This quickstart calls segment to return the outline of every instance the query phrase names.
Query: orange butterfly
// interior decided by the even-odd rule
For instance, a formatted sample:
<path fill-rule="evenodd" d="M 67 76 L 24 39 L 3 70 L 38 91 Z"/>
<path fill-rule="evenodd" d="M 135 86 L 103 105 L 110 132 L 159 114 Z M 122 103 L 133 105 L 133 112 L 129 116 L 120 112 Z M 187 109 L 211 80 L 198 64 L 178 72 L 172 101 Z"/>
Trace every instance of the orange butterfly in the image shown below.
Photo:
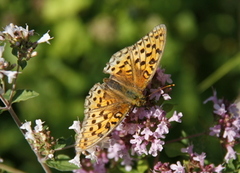
<path fill-rule="evenodd" d="M 134 106 L 144 106 L 146 100 L 143 92 L 151 80 L 155 73 L 161 59 L 166 41 L 166 29 L 165 25 L 158 25 L 153 30 L 133 45 L 125 48 L 119 51 L 112 56 L 109 62 L 104 69 L 104 73 L 110 74 L 110 78 L 105 78 L 102 84 L 98 83 L 93 86 L 85 100 L 85 110 L 84 112 L 85 116 L 80 133 L 78 135 L 76 143 L 76 151 L 80 153 L 93 147 L 104 139 L 109 133 L 113 131 Z"/>

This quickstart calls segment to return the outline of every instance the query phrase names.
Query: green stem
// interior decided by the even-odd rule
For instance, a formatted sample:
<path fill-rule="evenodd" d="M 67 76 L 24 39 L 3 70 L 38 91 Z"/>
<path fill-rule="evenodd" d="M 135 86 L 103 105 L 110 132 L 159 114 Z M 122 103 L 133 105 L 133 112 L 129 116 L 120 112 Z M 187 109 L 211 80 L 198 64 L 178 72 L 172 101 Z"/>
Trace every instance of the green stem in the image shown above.
<path fill-rule="evenodd" d="M 192 135 L 186 137 L 182 137 L 177 139 L 171 140 L 166 142 L 165 144 L 167 144 L 175 142 L 180 141 L 184 139 L 188 139 L 196 137 L 201 136 L 207 133 L 204 132 L 202 133 L 200 133 Z"/>
<path fill-rule="evenodd" d="M 18 73 L 17 73 L 15 78 L 14 78 L 12 87 L 9 99 L 9 103 L 11 103 L 14 95 L 14 93 L 16 89 L 16 84 Z M 17 70 L 15 71 L 19 72 L 20 67 L 21 66 L 17 65 Z"/>
<path fill-rule="evenodd" d="M 4 164 L 1 164 L 0 162 L 0 170 L 3 171 L 11 172 L 18 173 L 26 173 L 22 171 L 11 167 Z"/>
<path fill-rule="evenodd" d="M 18 127 L 23 135 L 24 137 L 25 133 L 24 130 L 20 128 L 22 124 L 20 120 L 15 112 L 7 100 L 1 95 L 0 94 L 0 98 L 6 107 L 8 111 L 12 117 Z M 49 167 L 44 163 L 45 159 L 41 157 L 40 153 L 34 150 L 34 149 L 27 139 L 27 141 L 32 150 L 35 154 L 38 160 L 38 161 L 41 165 L 45 172 L 46 173 L 51 173 L 51 171 Z"/>
<path fill-rule="evenodd" d="M 237 54 L 228 61 L 225 63 L 214 72 L 210 75 L 198 85 L 198 90 L 201 92 L 203 92 L 210 87 L 221 78 L 235 68 L 237 68 L 240 64 L 240 52 L 237 53 Z"/>

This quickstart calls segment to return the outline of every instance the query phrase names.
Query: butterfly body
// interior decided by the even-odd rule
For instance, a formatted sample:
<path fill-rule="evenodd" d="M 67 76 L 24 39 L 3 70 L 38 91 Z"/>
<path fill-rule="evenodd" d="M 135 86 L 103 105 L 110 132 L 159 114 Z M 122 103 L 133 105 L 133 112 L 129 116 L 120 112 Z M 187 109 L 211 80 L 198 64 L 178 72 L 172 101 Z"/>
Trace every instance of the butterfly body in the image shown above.
<path fill-rule="evenodd" d="M 112 56 L 109 62 L 104 69 L 104 73 L 110 74 L 110 77 L 105 79 L 102 84 L 98 83 L 93 86 L 85 100 L 85 112 L 84 110 L 85 117 L 83 121 L 81 130 L 77 137 L 76 146 L 77 152 L 82 152 L 89 149 L 97 144 L 105 138 L 108 134 L 114 130 L 134 106 L 144 106 L 146 102 L 145 97 L 143 93 L 155 73 L 160 61 L 163 52 L 166 39 L 166 29 L 165 25 L 158 25 L 153 30 L 133 45 L 125 48 L 119 51 Z"/>
<path fill-rule="evenodd" d="M 117 95 L 119 95 L 122 99 L 120 100 L 124 100 L 125 98 L 125 101 L 132 105 L 140 107 L 141 106 L 145 104 L 146 100 L 145 96 L 143 95 L 141 90 L 139 90 L 133 86 L 126 86 L 123 84 L 121 84 L 114 80 L 110 79 L 104 79 L 104 81 L 112 91 L 113 92 Z"/>

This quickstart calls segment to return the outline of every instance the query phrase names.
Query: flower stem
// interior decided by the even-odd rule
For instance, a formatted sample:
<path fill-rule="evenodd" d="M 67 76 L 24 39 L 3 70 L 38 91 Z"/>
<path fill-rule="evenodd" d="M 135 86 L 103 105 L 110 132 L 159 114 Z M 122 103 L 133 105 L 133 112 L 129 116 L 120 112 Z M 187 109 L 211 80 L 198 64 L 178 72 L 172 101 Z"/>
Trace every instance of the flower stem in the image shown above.
<path fill-rule="evenodd" d="M 8 111 L 12 117 L 18 127 L 23 135 L 24 137 L 24 133 L 25 134 L 23 129 L 20 128 L 22 124 L 20 120 L 15 112 L 7 100 L 5 98 L 4 99 L 2 95 L 0 95 L 0 98 L 5 105 Z M 51 171 L 49 167 L 48 168 L 47 164 L 44 163 L 45 159 L 41 157 L 40 153 L 34 150 L 34 149 L 31 144 L 30 144 L 28 140 L 27 141 L 31 148 L 34 152 L 38 160 L 38 161 L 41 165 L 45 172 L 46 173 L 51 173 Z"/>
<path fill-rule="evenodd" d="M 10 95 L 9 99 L 9 103 L 11 103 L 14 95 L 14 93 L 16 89 L 16 84 L 18 73 L 16 73 L 16 77 L 13 79 L 13 83 Z M 18 66 L 17 64 L 17 70 L 15 71 L 19 72 L 20 68 L 19 64 Z"/>
<path fill-rule="evenodd" d="M 177 139 L 171 140 L 166 142 L 165 144 L 167 144 L 175 142 L 180 141 L 184 139 L 188 139 L 196 137 L 201 136 L 207 133 L 205 132 L 201 132 L 203 133 L 200 133 L 192 135 L 186 137 L 182 137 Z"/>

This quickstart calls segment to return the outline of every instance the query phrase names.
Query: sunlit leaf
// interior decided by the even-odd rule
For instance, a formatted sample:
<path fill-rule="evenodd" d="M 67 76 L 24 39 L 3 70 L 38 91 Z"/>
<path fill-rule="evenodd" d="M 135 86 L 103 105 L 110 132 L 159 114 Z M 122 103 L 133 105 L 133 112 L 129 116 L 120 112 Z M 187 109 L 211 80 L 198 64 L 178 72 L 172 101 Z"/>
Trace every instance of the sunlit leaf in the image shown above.
<path fill-rule="evenodd" d="M 71 171 L 77 169 L 78 169 L 80 168 L 75 165 L 69 162 L 70 159 L 71 161 L 71 158 L 69 156 L 61 154 L 62 155 L 58 155 L 54 160 L 47 160 L 46 163 L 48 166 L 56 169 L 62 171 Z"/>
<path fill-rule="evenodd" d="M 12 103 L 20 102 L 21 101 L 25 101 L 29 99 L 33 98 L 39 95 L 38 93 L 32 90 L 17 90 L 14 94 L 13 98 Z M 11 90 L 9 90 L 4 94 L 4 98 L 8 100 L 9 100 L 10 94 L 11 94 Z"/>

